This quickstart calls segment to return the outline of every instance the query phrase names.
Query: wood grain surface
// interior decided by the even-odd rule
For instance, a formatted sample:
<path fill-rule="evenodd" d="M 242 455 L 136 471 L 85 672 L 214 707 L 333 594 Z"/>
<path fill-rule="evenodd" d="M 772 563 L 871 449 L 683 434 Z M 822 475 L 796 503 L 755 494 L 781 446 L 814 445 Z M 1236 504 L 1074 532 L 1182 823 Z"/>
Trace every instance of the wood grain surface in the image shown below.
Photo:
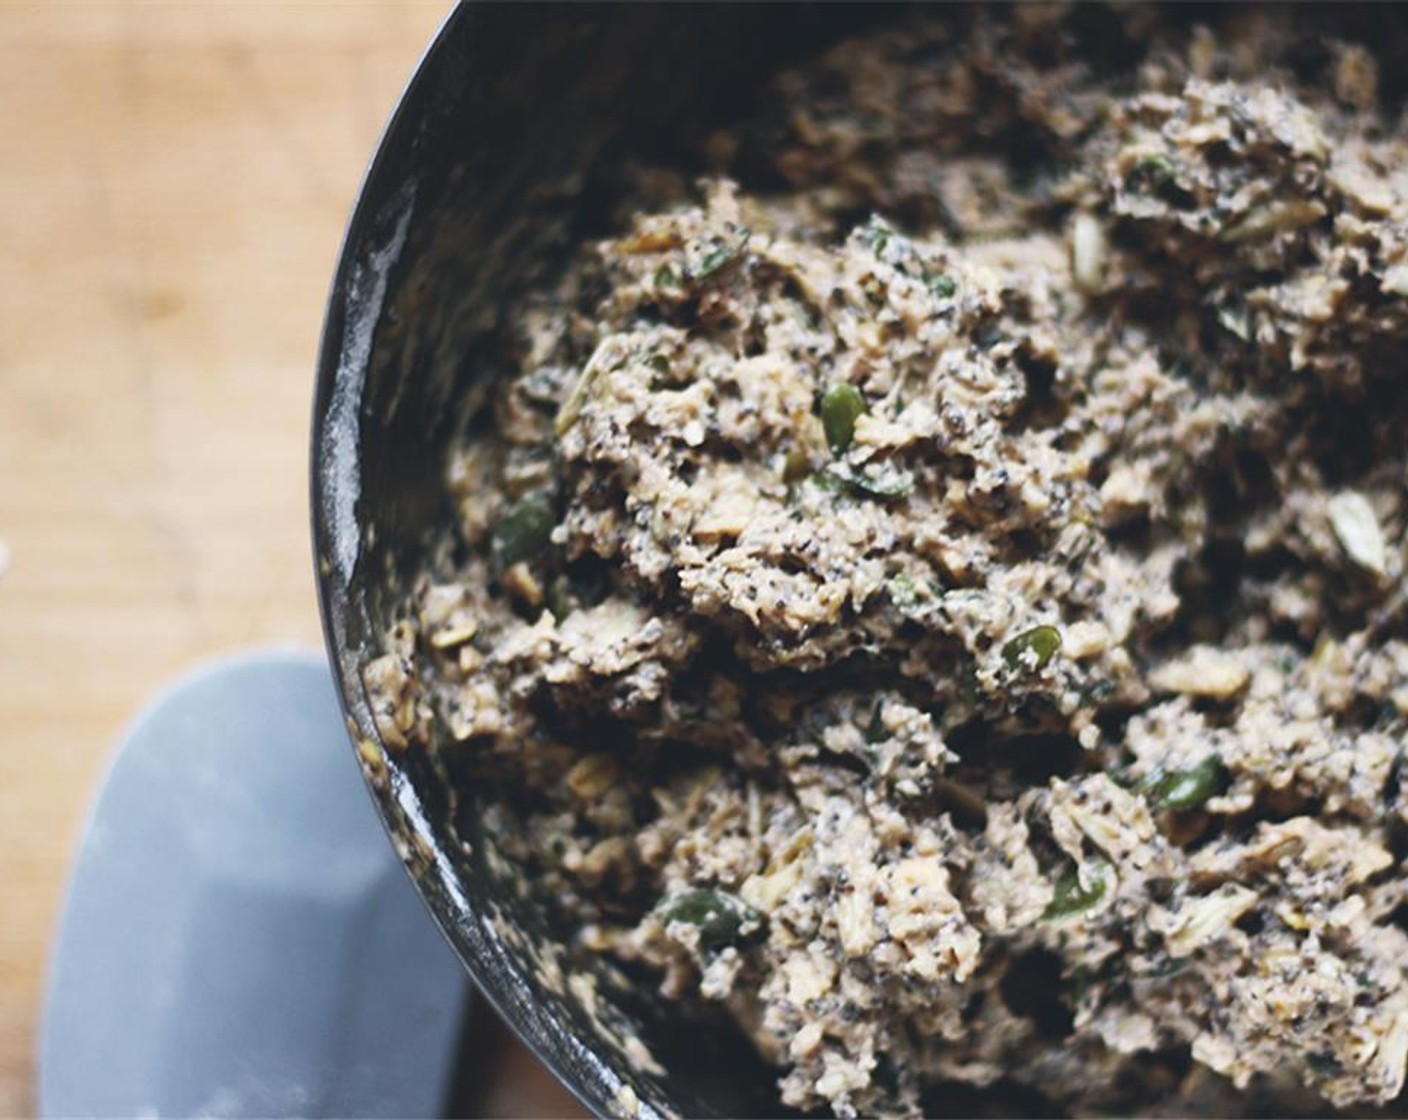
<path fill-rule="evenodd" d="M 443 4 L 0 4 L 0 534 L 9 567 L 0 577 L 0 1117 L 33 1111 L 34 1042 L 49 942 L 84 812 L 122 725 L 164 682 L 212 655 L 251 645 L 319 645 L 307 526 L 306 451 L 313 368 L 323 306 L 345 219 L 384 118 L 445 11 Z M 523 1086 L 487 1107 L 501 1115 L 572 1110 L 556 1086 Z"/>

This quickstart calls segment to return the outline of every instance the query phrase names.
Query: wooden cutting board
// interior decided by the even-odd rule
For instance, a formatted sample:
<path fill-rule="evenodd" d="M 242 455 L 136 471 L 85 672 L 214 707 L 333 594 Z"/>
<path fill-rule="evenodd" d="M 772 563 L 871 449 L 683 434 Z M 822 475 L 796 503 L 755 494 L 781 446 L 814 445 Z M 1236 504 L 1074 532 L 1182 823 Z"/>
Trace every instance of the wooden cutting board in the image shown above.
<path fill-rule="evenodd" d="M 0 1117 L 32 1113 L 34 1043 L 48 948 L 78 831 L 112 744 L 133 712 L 164 683 L 207 657 L 244 646 L 320 645 L 307 529 L 306 458 L 313 371 L 323 306 L 346 217 L 384 119 L 446 9 L 442 3 L 27 5 L 0 5 L 0 537 L 10 561 L 0 580 Z"/>

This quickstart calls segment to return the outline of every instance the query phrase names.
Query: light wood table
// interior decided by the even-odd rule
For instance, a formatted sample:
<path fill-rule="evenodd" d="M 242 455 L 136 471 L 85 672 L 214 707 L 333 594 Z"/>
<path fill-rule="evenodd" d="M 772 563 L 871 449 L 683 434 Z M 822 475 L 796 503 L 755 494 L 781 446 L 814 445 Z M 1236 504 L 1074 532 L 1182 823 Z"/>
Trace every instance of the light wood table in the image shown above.
<path fill-rule="evenodd" d="M 0 581 L 0 1117 L 32 1112 L 34 1043 L 49 942 L 83 815 L 120 728 L 160 685 L 211 655 L 250 645 L 319 645 L 306 512 L 306 451 L 314 362 L 323 306 L 346 216 L 384 118 L 445 10 L 443 4 L 20 4 L 0 1 L 0 531 L 10 562 Z M 525 1086 L 490 1110 L 571 1111 L 555 1086 Z"/>

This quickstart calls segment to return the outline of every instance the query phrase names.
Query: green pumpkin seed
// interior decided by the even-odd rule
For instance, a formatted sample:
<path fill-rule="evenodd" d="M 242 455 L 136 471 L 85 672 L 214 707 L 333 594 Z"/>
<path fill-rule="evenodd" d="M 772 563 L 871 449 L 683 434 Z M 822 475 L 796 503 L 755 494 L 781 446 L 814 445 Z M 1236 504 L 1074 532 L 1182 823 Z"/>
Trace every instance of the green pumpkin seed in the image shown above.
<path fill-rule="evenodd" d="M 1190 768 L 1170 771 L 1157 768 L 1138 783 L 1136 789 L 1147 796 L 1151 807 L 1159 811 L 1185 812 L 1198 808 L 1225 788 L 1228 775 L 1222 760 L 1215 755 Z"/>
<path fill-rule="evenodd" d="M 696 927 L 699 932 L 699 948 L 706 953 L 717 952 L 761 930 L 765 922 L 765 915 L 734 895 L 712 888 L 695 888 L 667 896 L 655 910 L 663 923 L 682 922 Z"/>
<path fill-rule="evenodd" d="M 556 512 L 550 495 L 544 490 L 526 496 L 513 505 L 503 517 L 494 531 L 492 544 L 494 565 L 498 570 L 503 571 L 520 562 L 530 560 L 542 554 L 550 545 L 552 531 L 557 522 Z"/>
<path fill-rule="evenodd" d="M 928 277 L 927 285 L 931 293 L 939 298 L 945 299 L 953 297 L 957 290 L 957 283 L 950 277 L 943 274 Z"/>
<path fill-rule="evenodd" d="M 1029 667 L 1038 671 L 1045 667 L 1060 649 L 1062 642 L 1060 631 L 1055 626 L 1041 625 L 1024 632 L 1011 639 L 1003 646 L 1002 656 L 1009 668 L 1016 669 Z"/>
<path fill-rule="evenodd" d="M 1056 882 L 1052 900 L 1043 914 L 1044 920 L 1056 920 L 1076 915 L 1094 907 L 1104 898 L 1110 884 L 1111 868 L 1107 863 L 1097 862 L 1087 868 L 1086 881 L 1082 882 L 1079 869 L 1072 867 Z"/>
<path fill-rule="evenodd" d="M 868 410 L 864 397 L 856 387 L 847 382 L 839 382 L 828 387 L 821 400 L 821 415 L 825 437 L 834 454 L 841 454 L 852 444 L 857 418 Z"/>

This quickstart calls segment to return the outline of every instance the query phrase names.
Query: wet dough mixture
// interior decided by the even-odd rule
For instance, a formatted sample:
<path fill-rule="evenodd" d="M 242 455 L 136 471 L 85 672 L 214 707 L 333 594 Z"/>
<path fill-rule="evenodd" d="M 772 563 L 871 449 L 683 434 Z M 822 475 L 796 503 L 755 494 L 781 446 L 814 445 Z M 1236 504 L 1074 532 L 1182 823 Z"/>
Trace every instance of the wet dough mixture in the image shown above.
<path fill-rule="evenodd" d="M 660 167 L 635 167 L 618 237 L 584 246 L 565 276 L 514 311 L 514 361 L 452 467 L 458 549 L 420 588 L 390 653 L 367 670 L 390 745 L 443 752 L 501 784 L 521 813 L 502 841 L 570 912 L 582 947 L 651 972 L 665 998 L 719 1004 L 777 1069 L 784 1102 L 847 1116 L 995 1100 L 1011 1111 L 1177 1115 L 1382 1105 L 1403 1087 L 1408 1036 L 1402 753 L 1408 704 L 1408 624 L 1402 587 L 1408 399 L 1408 147 L 1372 52 L 1309 13 L 1241 10 L 1211 27 L 1149 9 L 1028 8 L 931 13 L 847 43 L 774 81 L 758 115 L 707 140 L 703 181 Z"/>

